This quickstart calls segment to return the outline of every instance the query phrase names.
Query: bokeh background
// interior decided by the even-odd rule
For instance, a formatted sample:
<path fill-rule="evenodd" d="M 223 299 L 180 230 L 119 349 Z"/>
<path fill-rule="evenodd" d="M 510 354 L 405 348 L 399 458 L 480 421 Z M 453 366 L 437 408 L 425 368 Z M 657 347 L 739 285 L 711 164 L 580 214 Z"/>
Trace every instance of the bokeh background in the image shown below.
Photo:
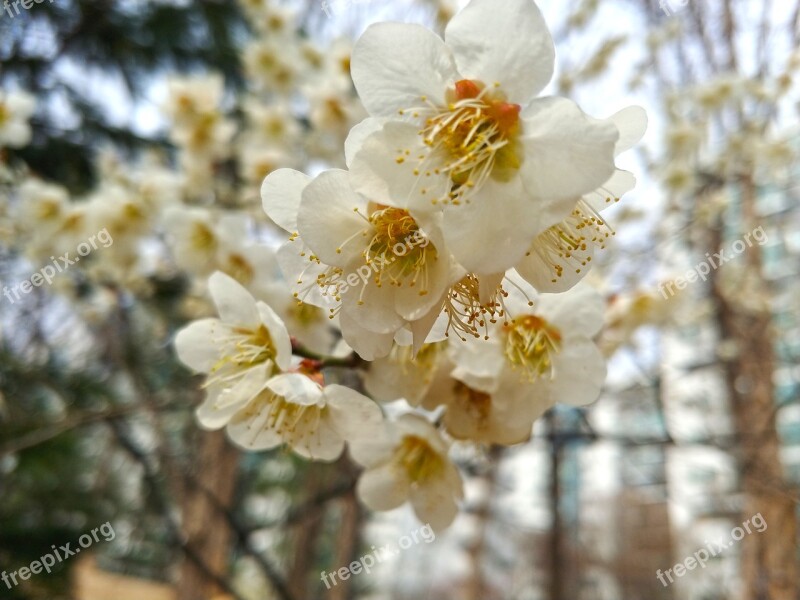
<path fill-rule="evenodd" d="M 797 515 L 800 477 L 800 94 L 800 4 L 795 0 L 542 0 L 540 4 L 557 44 L 557 71 L 548 93 L 571 96 L 590 114 L 605 117 L 633 102 L 646 107 L 651 123 L 642 145 L 622 156 L 619 164 L 635 172 L 640 184 L 607 214 L 616 232 L 588 278 L 607 297 L 607 321 L 599 340 L 609 360 L 609 379 L 599 402 L 585 409 L 557 407 L 536 424 L 531 441 L 513 448 L 457 447 L 456 459 L 468 483 L 462 514 L 447 532 L 415 544 L 373 570 L 326 589 L 319 573 L 333 571 L 420 528 L 409 509 L 370 515 L 353 496 L 357 470 L 346 456 L 332 465 L 307 463 L 284 451 L 245 455 L 219 434 L 200 431 L 192 415 L 202 396 L 200 381 L 177 362 L 170 339 L 185 322 L 209 314 L 205 280 L 216 269 L 226 271 L 272 305 L 306 340 L 336 339 L 321 313 L 295 304 L 274 268 L 276 230 L 261 210 L 259 186 L 271 170 L 289 166 L 312 173 L 343 164 L 343 142 L 350 128 L 366 116 L 348 79 L 351 43 L 369 23 L 387 19 L 417 22 L 441 31 L 460 4 L 450 0 L 173 0 L 46 0 L 0 13 L 0 281 L 12 287 L 103 230 L 114 240 L 18 299 L 0 296 L 0 570 L 12 572 L 107 522 L 116 534 L 45 572 L 0 589 L 0 599 L 153 600 L 373 599 L 514 600 L 798 600 L 800 594 Z M 665 586 L 659 574 L 717 540 L 727 545 L 702 568 L 693 568 Z M 699 278 L 687 274 L 721 250 L 731 259 Z M 753 523 L 740 541 L 734 527 Z"/>

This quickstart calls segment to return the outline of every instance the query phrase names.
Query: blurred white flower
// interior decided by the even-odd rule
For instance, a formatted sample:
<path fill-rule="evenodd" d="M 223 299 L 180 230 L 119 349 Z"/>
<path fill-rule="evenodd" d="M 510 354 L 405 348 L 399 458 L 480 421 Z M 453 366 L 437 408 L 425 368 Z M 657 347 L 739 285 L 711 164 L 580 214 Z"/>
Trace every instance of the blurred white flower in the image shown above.
<path fill-rule="evenodd" d="M 411 345 L 394 344 L 389 354 L 372 362 L 363 377 L 366 391 L 378 402 L 389 402 L 404 398 L 412 406 L 419 405 L 428 392 L 439 366 L 445 359 L 446 343 L 437 342 L 424 345 L 415 355 Z"/>
<path fill-rule="evenodd" d="M 373 510 L 385 511 L 396 508 L 410 500 L 413 508 L 420 521 L 431 525 L 434 530 L 439 531 L 450 525 L 458 512 L 457 501 L 463 498 L 463 486 L 458 470 L 448 457 L 448 444 L 435 428 L 426 420 L 419 416 L 408 414 L 371 432 L 371 436 L 359 439 L 350 445 L 352 457 L 365 468 L 357 486 L 358 497 Z"/>
<path fill-rule="evenodd" d="M 230 152 L 230 143 L 237 128 L 233 122 L 225 118 L 222 108 L 224 92 L 224 81 L 220 75 L 207 75 L 209 76 L 170 79 L 168 86 L 168 95 L 164 105 L 164 111 L 171 121 L 170 138 L 176 145 L 193 155 L 191 160 L 197 160 L 201 157 L 211 160 L 226 157 Z"/>
<path fill-rule="evenodd" d="M 20 91 L 8 91 L 0 90 L 0 148 L 5 146 L 15 148 L 23 147 L 30 143 L 32 132 L 29 121 L 35 109 L 36 102 L 34 97 L 26 92 Z"/>
<path fill-rule="evenodd" d="M 442 406 L 446 407 L 441 421 L 448 434 L 455 439 L 477 443 L 511 445 L 527 441 L 530 437 L 534 420 L 550 407 L 544 397 L 510 393 L 518 383 L 512 378 L 504 378 L 493 394 L 478 390 L 453 377 L 454 363 L 443 356 L 421 403 L 425 409 L 433 411 Z"/>

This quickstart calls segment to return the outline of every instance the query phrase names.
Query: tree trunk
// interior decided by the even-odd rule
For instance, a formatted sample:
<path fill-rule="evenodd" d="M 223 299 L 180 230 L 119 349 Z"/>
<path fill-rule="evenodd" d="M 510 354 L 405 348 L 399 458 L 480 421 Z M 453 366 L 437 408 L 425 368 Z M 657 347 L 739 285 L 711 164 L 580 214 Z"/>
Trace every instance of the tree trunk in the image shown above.
<path fill-rule="evenodd" d="M 486 600 L 495 596 L 488 589 L 485 575 L 486 537 L 490 520 L 492 516 L 492 504 L 495 493 L 499 464 L 503 454 L 503 450 L 501 446 L 494 445 L 488 450 L 488 464 L 485 471 L 478 476 L 484 482 L 480 490 L 481 496 L 476 502 L 473 510 L 473 514 L 476 521 L 475 531 L 466 549 L 470 565 L 468 578 L 465 584 L 464 600 Z"/>
<path fill-rule="evenodd" d="M 293 527 L 293 555 L 288 575 L 289 587 L 293 597 L 300 599 L 309 597 L 308 589 L 309 585 L 309 573 L 315 562 L 317 542 L 322 529 L 325 506 L 318 506 L 307 514 L 302 520 Z M 304 486 L 308 499 L 314 498 L 324 487 L 324 474 L 317 464 L 310 464 L 306 470 Z"/>
<path fill-rule="evenodd" d="M 797 527 L 795 505 L 784 475 L 780 458 L 780 442 L 775 423 L 776 406 L 773 376 L 775 365 L 772 317 L 767 307 L 758 311 L 746 308 L 731 298 L 720 285 L 720 271 L 712 271 L 712 296 L 716 305 L 716 316 L 721 339 L 733 341 L 739 350 L 736 357 L 725 362 L 726 385 L 736 424 L 741 483 L 745 498 L 743 522 L 758 514 L 767 522 L 767 529 L 762 533 L 753 532 L 745 535 L 741 542 L 742 556 L 742 574 L 746 600 L 798 600 L 798 578 L 796 550 Z M 748 271 L 760 281 L 758 289 L 768 289 L 762 273 L 759 246 L 753 245 L 747 251 Z M 743 210 L 746 223 L 754 223 L 755 190 L 749 178 L 743 181 Z M 712 234 L 712 246 L 716 252 L 722 246 L 721 229 L 717 228 Z"/>
<path fill-rule="evenodd" d="M 363 512 L 356 498 L 355 493 L 351 492 L 340 500 L 341 524 L 336 540 L 336 548 L 334 565 L 346 566 L 356 559 L 359 546 L 360 530 L 363 516 Z M 351 590 L 353 578 L 343 581 L 338 581 L 338 585 L 332 587 L 328 595 L 328 600 L 347 600 L 352 597 Z"/>
<path fill-rule="evenodd" d="M 549 600 L 564 600 L 566 596 L 564 573 L 562 558 L 562 548 L 563 526 L 561 515 L 561 490 L 560 479 L 562 451 L 561 441 L 558 434 L 558 425 L 555 413 L 551 409 L 545 417 L 548 425 L 548 441 L 550 445 L 550 500 L 552 519 L 551 529 L 549 539 L 550 567 Z"/>
<path fill-rule="evenodd" d="M 223 432 L 199 432 L 194 454 L 195 460 L 191 466 L 182 502 L 182 515 L 183 531 L 187 544 L 194 552 L 207 570 L 225 579 L 228 571 L 232 534 L 224 514 L 220 509 L 229 510 L 232 503 L 237 475 L 239 452 L 227 441 Z M 211 600 L 224 597 L 221 590 L 209 580 L 207 573 L 188 559 L 184 559 L 181 569 L 176 600 Z"/>

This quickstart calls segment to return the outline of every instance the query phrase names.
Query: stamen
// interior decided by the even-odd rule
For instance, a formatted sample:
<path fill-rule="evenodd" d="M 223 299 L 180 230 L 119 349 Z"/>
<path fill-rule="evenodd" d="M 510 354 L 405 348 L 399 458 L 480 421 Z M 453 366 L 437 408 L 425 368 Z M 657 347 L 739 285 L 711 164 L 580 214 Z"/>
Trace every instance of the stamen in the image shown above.
<path fill-rule="evenodd" d="M 431 105 L 400 111 L 401 116 L 411 113 L 425 117 L 420 134 L 430 151 L 420 155 L 413 172 L 421 179 L 423 172 L 427 177 L 432 172 L 448 174 L 449 180 L 446 193 L 441 197 L 431 199 L 432 204 L 444 203 L 458 205 L 469 200 L 474 193 L 490 177 L 505 178 L 509 172 L 519 168 L 521 161 L 517 140 L 520 128 L 520 105 L 506 103 L 500 90 L 472 80 L 460 80 L 449 92 L 449 104 L 445 107 Z M 410 152 L 400 148 L 396 162 L 402 166 L 407 162 Z M 418 193 L 426 196 L 428 188 L 421 188 Z"/>
<path fill-rule="evenodd" d="M 522 369 L 522 375 L 531 382 L 545 376 L 552 379 L 555 374 L 552 356 L 560 351 L 562 338 L 559 331 L 542 318 L 532 315 L 527 315 L 516 319 L 504 325 L 504 331 L 506 335 L 505 355 L 511 364 Z"/>
<path fill-rule="evenodd" d="M 423 483 L 435 477 L 441 473 L 444 467 L 444 463 L 441 457 L 430 445 L 425 439 L 417 436 L 410 435 L 404 437 L 399 448 L 395 451 L 395 459 L 405 470 L 410 480 L 415 483 Z"/>
<path fill-rule="evenodd" d="M 484 339 L 489 340 L 489 324 L 505 318 L 506 314 L 504 299 L 509 295 L 500 285 L 486 304 L 482 303 L 480 297 L 480 279 L 473 274 L 469 274 L 452 286 L 445 298 L 443 311 L 448 315 L 448 323 L 445 335 L 449 337 L 451 328 L 462 341 L 466 341 L 465 334 L 479 339 L 482 330 Z"/>
<path fill-rule="evenodd" d="M 537 237 L 527 254 L 536 253 L 539 257 L 551 270 L 551 282 L 556 283 L 562 278 L 565 269 L 571 269 L 578 275 L 592 262 L 592 254 L 595 248 L 605 249 L 606 240 L 616 234 L 603 218 L 585 201 L 580 200 L 571 214 L 562 222 L 548 229 Z"/>

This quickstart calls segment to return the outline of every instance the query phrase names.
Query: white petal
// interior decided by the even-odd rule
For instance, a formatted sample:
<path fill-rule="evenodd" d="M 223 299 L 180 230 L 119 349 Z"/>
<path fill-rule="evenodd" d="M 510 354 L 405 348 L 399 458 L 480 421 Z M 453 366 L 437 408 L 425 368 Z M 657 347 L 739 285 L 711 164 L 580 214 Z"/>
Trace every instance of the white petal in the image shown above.
<path fill-rule="evenodd" d="M 376 333 L 366 329 L 359 324 L 357 319 L 342 311 L 339 316 L 343 336 L 348 345 L 363 359 L 368 361 L 387 356 L 391 350 L 394 337 L 394 332 L 382 333 Z"/>
<path fill-rule="evenodd" d="M 595 211 L 599 212 L 612 205 L 626 193 L 634 189 L 636 182 L 635 176 L 627 171 L 617 169 L 609 180 L 596 190 L 583 196 L 583 200 L 589 204 Z"/>
<path fill-rule="evenodd" d="M 413 355 L 416 355 L 425 343 L 432 343 L 442 341 L 446 338 L 445 334 L 447 330 L 447 320 L 443 312 L 443 308 L 444 294 L 439 299 L 439 300 L 425 316 L 408 324 L 411 334 Z M 436 330 L 433 329 L 438 326 Z"/>
<path fill-rule="evenodd" d="M 511 182 L 501 183 L 490 179 L 484 185 L 480 192 L 473 197 L 470 203 L 457 206 L 449 206 L 445 209 L 443 227 L 446 244 L 456 261 L 468 271 L 480 275 L 486 275 L 505 272 L 523 257 L 532 240 L 542 229 L 539 219 L 543 202 L 525 194 L 519 178 L 515 177 Z"/>
<path fill-rule="evenodd" d="M 5 102 L 14 116 L 18 116 L 23 118 L 27 118 L 31 116 L 35 110 L 36 100 L 34 96 L 26 92 L 20 91 L 11 93 L 6 97 Z"/>
<path fill-rule="evenodd" d="M 359 465 L 370 468 L 389 462 L 392 458 L 399 442 L 399 436 L 395 427 L 388 425 L 385 420 L 370 432 L 370 436 L 359 437 L 350 441 L 350 455 Z"/>
<path fill-rule="evenodd" d="M 12 121 L 5 126 L 1 132 L 6 144 L 10 147 L 20 148 L 29 144 L 32 138 L 32 130 L 27 122 L 18 122 Z"/>
<path fill-rule="evenodd" d="M 219 351 L 213 341 L 224 327 L 218 319 L 209 318 L 192 322 L 177 333 L 174 344 L 179 359 L 186 365 L 196 371 L 206 373 L 220 360 Z"/>
<path fill-rule="evenodd" d="M 501 341 L 498 337 L 498 332 L 494 332 L 490 340 L 467 337 L 466 341 L 455 339 L 450 345 L 450 356 L 457 367 L 453 376 L 482 391 L 493 391 L 494 387 L 487 384 L 481 385 L 475 385 L 474 379 L 467 380 L 463 375 L 468 374 L 473 377 L 495 382 L 503 370 L 505 363 Z"/>
<path fill-rule="evenodd" d="M 417 361 L 398 360 L 391 356 L 389 358 L 377 360 L 371 363 L 367 372 L 363 373 L 364 386 L 370 396 L 379 402 L 392 402 L 400 399 L 404 399 L 413 406 L 418 405 L 430 384 L 433 373 L 422 364 Z M 405 348 L 397 351 L 405 353 L 409 350 Z"/>
<path fill-rule="evenodd" d="M 564 294 L 542 294 L 532 311 L 561 330 L 563 335 L 575 334 L 588 338 L 594 337 L 603 327 L 605 303 L 602 297 L 595 288 L 587 284 L 580 284 Z"/>
<path fill-rule="evenodd" d="M 568 338 L 563 341 L 562 351 L 555 356 L 553 360 L 555 375 L 554 380 L 546 382 L 546 386 L 549 391 L 554 402 L 569 404 L 575 406 L 584 406 L 593 402 L 597 399 L 605 381 L 607 371 L 605 361 L 599 350 L 590 339 L 577 338 Z"/>
<path fill-rule="evenodd" d="M 209 290 L 221 319 L 224 323 L 237 325 L 254 326 L 260 322 L 255 300 L 245 288 L 230 276 L 218 271 L 209 278 Z"/>
<path fill-rule="evenodd" d="M 380 23 L 369 27 L 354 46 L 351 63 L 351 72 L 355 86 L 364 105 L 372 116 L 398 117 L 398 110 L 426 105 L 421 97 L 426 96 L 430 101 L 439 104 L 445 104 L 445 91 L 452 86 L 458 78 L 451 52 L 440 38 L 424 27 L 412 24 Z"/>
<path fill-rule="evenodd" d="M 299 238 L 289 242 L 279 248 L 277 254 L 278 263 L 292 292 L 301 301 L 327 310 L 336 308 L 341 304 L 330 295 L 323 295 L 323 290 L 317 284 L 317 277 L 325 272 L 328 267 L 318 261 L 309 260 L 313 253 Z"/>
<path fill-rule="evenodd" d="M 647 130 L 648 118 L 645 109 L 639 106 L 630 106 L 617 112 L 609 118 L 615 125 L 618 129 L 620 136 L 615 148 L 615 155 L 618 155 L 636 145 L 642 138 Z"/>
<path fill-rule="evenodd" d="M 369 280 L 366 285 L 350 288 L 343 296 L 342 312 L 347 314 L 358 322 L 361 327 L 379 333 L 394 333 L 406 323 L 396 312 L 394 307 L 395 287 L 384 281 L 380 287 L 375 283 L 374 278 Z"/>
<path fill-rule="evenodd" d="M 250 369 L 234 382 L 231 388 L 222 383 L 215 383 L 208 388 L 206 401 L 196 410 L 196 417 L 201 426 L 210 430 L 218 429 L 225 425 L 236 413 L 247 405 L 254 397 L 260 393 L 269 378 L 265 363 Z"/>
<path fill-rule="evenodd" d="M 226 426 L 234 415 L 245 406 L 247 401 L 243 399 L 241 402 L 230 403 L 222 407 L 217 407 L 217 401 L 222 390 L 218 388 L 212 387 L 207 390 L 207 396 L 203 403 L 195 410 L 195 417 L 202 428 L 208 431 L 213 431 L 218 430 Z"/>
<path fill-rule="evenodd" d="M 369 435 L 374 435 L 374 431 L 378 428 L 383 420 L 383 415 L 381 410 L 375 402 L 361 394 L 344 386 L 333 384 L 325 387 L 324 394 L 327 401 L 328 412 L 333 429 L 344 439 L 348 441 Z"/>
<path fill-rule="evenodd" d="M 235 444 L 244 449 L 250 451 L 257 451 L 268 450 L 283 445 L 284 441 L 281 435 L 273 429 L 268 427 L 264 427 L 262 423 L 253 424 L 254 419 L 246 419 L 235 416 L 228 425 L 226 429 L 228 436 Z"/>
<path fill-rule="evenodd" d="M 303 190 L 311 182 L 312 178 L 298 171 L 290 169 L 279 169 L 269 174 L 264 181 L 261 188 L 262 205 L 265 212 L 270 219 L 289 233 L 297 233 L 297 214 Z"/>
<path fill-rule="evenodd" d="M 357 486 L 357 493 L 362 502 L 370 508 L 379 511 L 387 511 L 401 506 L 408 498 L 410 488 L 408 478 L 393 463 L 389 462 L 381 466 L 366 470 L 359 479 Z"/>
<path fill-rule="evenodd" d="M 445 37 L 446 43 L 452 48 L 459 71 L 463 78 L 479 81 L 489 86 L 499 83 L 502 91 L 506 93 L 509 102 L 525 105 L 547 85 L 553 75 L 555 55 L 553 41 L 539 9 L 532 0 L 503 0 L 501 7 L 496 0 L 472 0 L 469 5 L 452 19 L 446 28 Z"/>
<path fill-rule="evenodd" d="M 308 436 L 296 437 L 302 432 L 298 431 L 291 444 L 292 449 L 298 454 L 308 459 L 329 462 L 336 460 L 343 452 L 345 444 L 343 439 L 339 432 L 335 430 L 323 419 L 315 429 L 308 429 Z M 297 430 L 301 430 L 300 425 Z"/>
<path fill-rule="evenodd" d="M 520 384 L 518 373 L 514 373 L 504 377 L 493 400 L 494 416 L 497 423 L 504 431 L 500 437 L 494 441 L 497 443 L 512 444 L 526 441 L 530 437 L 533 423 L 554 405 L 548 394 L 535 386 Z"/>
<path fill-rule="evenodd" d="M 362 146 L 367 137 L 382 129 L 386 122 L 385 118 L 368 118 L 353 127 L 350 132 L 345 142 L 345 148 L 344 146 L 346 164 L 349 169 L 355 156 Z"/>
<path fill-rule="evenodd" d="M 420 156 L 429 157 L 431 153 L 430 148 L 425 145 L 417 126 L 408 123 L 388 122 L 381 130 L 365 139 L 361 149 L 353 159 L 351 167 L 351 181 L 354 189 L 368 198 L 380 199 L 381 203 L 401 208 L 429 212 L 438 211 L 442 206 L 431 203 L 435 199 L 445 197 L 449 191 L 448 177 L 428 177 L 422 172 L 414 174 L 420 162 L 415 159 Z"/>
<path fill-rule="evenodd" d="M 405 281 L 401 287 L 395 289 L 395 308 L 398 314 L 409 321 L 414 321 L 429 316 L 430 311 L 441 306 L 443 294 L 450 285 L 449 275 L 450 271 L 449 257 L 445 255 L 440 255 L 434 260 L 428 260 L 427 285 L 423 285 L 422 278 L 412 287 Z"/>
<path fill-rule="evenodd" d="M 429 481 L 424 484 L 413 487 L 410 494 L 411 501 L 416 515 L 423 523 L 430 525 L 435 532 L 440 532 L 449 526 L 458 514 L 458 507 L 454 495 L 454 491 L 445 478 L 436 478 Z"/>
<path fill-rule="evenodd" d="M 536 197 L 553 200 L 561 199 L 577 201 L 580 196 L 595 189 L 609 179 L 614 171 L 614 148 L 619 136 L 616 126 L 611 122 L 594 119 L 585 114 L 574 102 L 563 98 L 548 97 L 535 100 L 523 113 L 523 133 L 524 159 L 521 171 L 526 191 Z"/>
<path fill-rule="evenodd" d="M 404 414 L 393 423 L 401 436 L 408 435 L 419 437 L 425 440 L 432 448 L 446 459 L 449 449 L 449 445 L 429 420 L 420 415 L 414 414 Z"/>
<path fill-rule="evenodd" d="M 360 232 L 367 228 L 367 222 L 355 210 L 365 215 L 367 206 L 366 200 L 351 189 L 348 172 L 340 170 L 330 170 L 321 174 L 305 189 L 298 216 L 298 230 L 303 240 L 320 260 L 328 265 L 343 266 L 359 259 L 364 248 L 364 239 Z"/>
<path fill-rule="evenodd" d="M 323 393 L 321 387 L 307 376 L 296 373 L 287 373 L 271 378 L 266 386 L 277 395 L 283 397 L 289 402 L 296 404 L 309 406 L 311 405 L 320 404 L 323 398 Z"/>

